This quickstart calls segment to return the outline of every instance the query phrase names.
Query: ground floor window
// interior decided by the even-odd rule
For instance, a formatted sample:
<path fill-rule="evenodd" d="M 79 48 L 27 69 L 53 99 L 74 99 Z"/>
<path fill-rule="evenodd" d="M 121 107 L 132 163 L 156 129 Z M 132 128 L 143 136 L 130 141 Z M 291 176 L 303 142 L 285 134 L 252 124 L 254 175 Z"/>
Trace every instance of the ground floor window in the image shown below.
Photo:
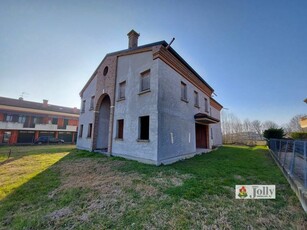
<path fill-rule="evenodd" d="M 87 137 L 90 138 L 92 137 L 92 124 L 91 122 L 88 126 L 88 132 Z"/>
<path fill-rule="evenodd" d="M 149 140 L 149 116 L 141 116 L 143 117 L 139 117 L 139 139 L 142 140 Z"/>
<path fill-rule="evenodd" d="M 3 143 L 9 143 L 10 138 L 11 136 L 11 132 L 9 131 L 5 132 L 4 131 L 3 138 Z"/>
<path fill-rule="evenodd" d="M 79 135 L 80 139 L 82 137 L 83 129 L 83 125 L 84 124 L 80 125 Z"/>

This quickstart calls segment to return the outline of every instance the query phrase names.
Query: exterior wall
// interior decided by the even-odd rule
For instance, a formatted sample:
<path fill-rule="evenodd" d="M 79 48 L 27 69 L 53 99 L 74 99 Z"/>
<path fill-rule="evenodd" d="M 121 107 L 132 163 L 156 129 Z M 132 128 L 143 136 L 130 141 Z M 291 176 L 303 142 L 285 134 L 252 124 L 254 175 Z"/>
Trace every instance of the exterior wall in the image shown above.
<path fill-rule="evenodd" d="M 84 112 L 83 113 L 81 108 L 81 114 L 80 112 L 79 123 L 78 135 L 77 144 L 77 148 L 92 151 L 92 138 L 88 138 L 87 136 L 87 132 L 89 123 L 93 123 L 94 119 L 94 113 L 95 115 L 93 108 L 91 111 L 90 107 L 91 97 L 95 96 L 96 86 L 96 80 L 97 78 L 95 77 L 88 86 L 84 92 L 81 99 L 81 107 L 82 105 L 83 100 L 86 100 Z M 80 137 L 81 125 L 83 125 L 83 130 L 82 137 Z"/>
<path fill-rule="evenodd" d="M 114 113 L 115 97 L 115 83 L 116 79 L 117 61 L 117 56 L 110 56 L 105 58 L 97 70 L 97 84 L 95 94 L 95 118 L 93 126 L 93 149 L 96 149 L 96 144 L 100 142 L 107 143 L 108 152 L 112 152 L 112 144 L 113 122 Z M 106 95 L 110 98 L 109 118 L 109 127 L 107 127 L 109 134 L 107 140 L 97 140 L 99 130 L 98 131 L 99 125 L 99 117 L 105 116 L 100 114 L 100 107 L 103 100 Z M 106 67 L 108 70 L 106 74 L 104 72 Z M 102 119 L 107 119 L 106 117 Z"/>
<path fill-rule="evenodd" d="M 300 124 L 302 128 L 307 128 L 307 117 L 304 117 L 300 119 Z"/>
<path fill-rule="evenodd" d="M 126 81 L 125 96 L 125 100 L 118 100 L 118 94 L 116 98 L 114 119 L 113 128 L 113 145 L 112 154 L 123 156 L 127 158 L 136 159 L 144 162 L 156 164 L 157 160 L 158 132 L 158 113 L 157 109 L 158 91 L 158 69 L 157 62 L 153 61 L 152 52 L 145 52 L 126 56 L 118 57 L 118 62 L 116 86 L 116 92 L 119 93 L 119 83 Z M 149 142 L 138 141 L 139 136 L 139 116 L 150 116 L 149 133 Z M 140 90 L 140 73 L 150 69 L 150 92 L 139 94 Z M 116 127 L 118 119 L 124 119 L 123 140 L 116 139 Z"/>
<path fill-rule="evenodd" d="M 222 137 L 221 124 L 219 121 L 218 123 L 210 125 L 210 132 L 212 132 L 210 136 L 210 143 L 211 147 L 214 146 L 218 146 L 222 145 Z M 219 120 L 220 120 L 220 111 L 215 108 L 211 106 L 211 110 L 212 116 L 213 117 Z"/>
<path fill-rule="evenodd" d="M 195 122 L 194 115 L 198 113 L 204 113 L 219 119 L 219 112 L 210 106 L 210 97 L 201 91 L 174 70 L 159 59 L 155 59 L 159 67 L 159 98 L 158 102 L 159 120 L 159 145 L 158 149 L 159 153 L 158 161 L 164 163 L 175 161 L 181 158 L 187 157 L 196 152 Z M 213 139 L 211 139 L 209 135 L 209 147 L 210 149 L 215 142 L 219 143 L 220 141 L 214 138 L 219 138 L 220 132 L 220 124 L 215 124 L 213 125 L 208 125 L 209 130 L 209 134 L 212 126 L 213 134 Z M 187 102 L 181 100 L 181 82 L 184 82 L 187 86 Z M 194 91 L 198 92 L 199 102 L 199 108 L 194 106 Z M 205 111 L 205 97 L 208 101 L 208 111 Z"/>

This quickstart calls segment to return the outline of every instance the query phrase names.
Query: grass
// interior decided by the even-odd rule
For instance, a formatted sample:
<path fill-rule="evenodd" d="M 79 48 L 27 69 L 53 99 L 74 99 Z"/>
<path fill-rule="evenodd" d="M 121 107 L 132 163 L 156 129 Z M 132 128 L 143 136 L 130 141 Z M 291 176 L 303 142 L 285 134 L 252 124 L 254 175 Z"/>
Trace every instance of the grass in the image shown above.
<path fill-rule="evenodd" d="M 307 227 L 306 216 L 295 195 L 264 147 L 253 147 L 225 146 L 215 151 L 167 166 L 157 167 L 115 157 L 108 158 L 98 154 L 74 149 L 68 146 L 37 146 L 12 148 L 14 160 L 6 161 L 0 165 L 0 229 L 56 229 L 60 228 L 93 229 L 152 229 L 245 229 L 250 228 L 265 229 L 303 229 Z M 234 188 L 236 184 L 276 184 L 277 196 L 275 200 L 235 200 Z M 0 156 L 9 149 L 0 147 Z"/>

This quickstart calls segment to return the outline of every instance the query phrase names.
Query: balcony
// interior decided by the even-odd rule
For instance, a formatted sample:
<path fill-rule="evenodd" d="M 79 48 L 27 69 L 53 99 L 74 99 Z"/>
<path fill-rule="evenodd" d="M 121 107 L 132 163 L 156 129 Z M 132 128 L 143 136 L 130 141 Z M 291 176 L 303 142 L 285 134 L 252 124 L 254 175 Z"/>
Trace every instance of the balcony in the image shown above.
<path fill-rule="evenodd" d="M 77 130 L 77 126 L 65 125 L 67 126 L 58 127 L 58 125 L 54 124 L 33 124 L 27 125 L 23 123 L 13 122 L 0 121 L 0 130 L 31 130 L 36 131 L 34 130 L 45 131 L 59 131 L 76 132 Z"/>
<path fill-rule="evenodd" d="M 23 123 L 13 122 L 8 122 L 0 121 L 0 129 L 14 130 L 18 130 L 23 129 Z"/>

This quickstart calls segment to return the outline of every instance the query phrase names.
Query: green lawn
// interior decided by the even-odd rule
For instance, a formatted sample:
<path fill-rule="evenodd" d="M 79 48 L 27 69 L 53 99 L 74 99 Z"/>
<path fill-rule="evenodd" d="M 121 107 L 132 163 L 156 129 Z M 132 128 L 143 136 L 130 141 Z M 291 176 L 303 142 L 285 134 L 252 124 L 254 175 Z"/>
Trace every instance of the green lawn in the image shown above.
<path fill-rule="evenodd" d="M 215 151 L 167 166 L 156 167 L 114 157 L 109 158 L 98 154 L 77 150 L 69 146 L 35 146 L 31 147 L 12 147 L 12 158 L 5 161 L 5 157 L 8 147 L 0 147 L 0 207 L 0 229 L 69 229 L 73 228 L 82 229 L 204 229 L 302 229 L 307 228 L 306 215 L 300 205 L 298 200 L 280 171 L 271 158 L 266 148 L 262 147 L 251 148 L 247 147 L 229 146 L 223 147 Z M 273 200 L 236 200 L 234 190 L 236 184 L 275 184 L 277 199 Z"/>

